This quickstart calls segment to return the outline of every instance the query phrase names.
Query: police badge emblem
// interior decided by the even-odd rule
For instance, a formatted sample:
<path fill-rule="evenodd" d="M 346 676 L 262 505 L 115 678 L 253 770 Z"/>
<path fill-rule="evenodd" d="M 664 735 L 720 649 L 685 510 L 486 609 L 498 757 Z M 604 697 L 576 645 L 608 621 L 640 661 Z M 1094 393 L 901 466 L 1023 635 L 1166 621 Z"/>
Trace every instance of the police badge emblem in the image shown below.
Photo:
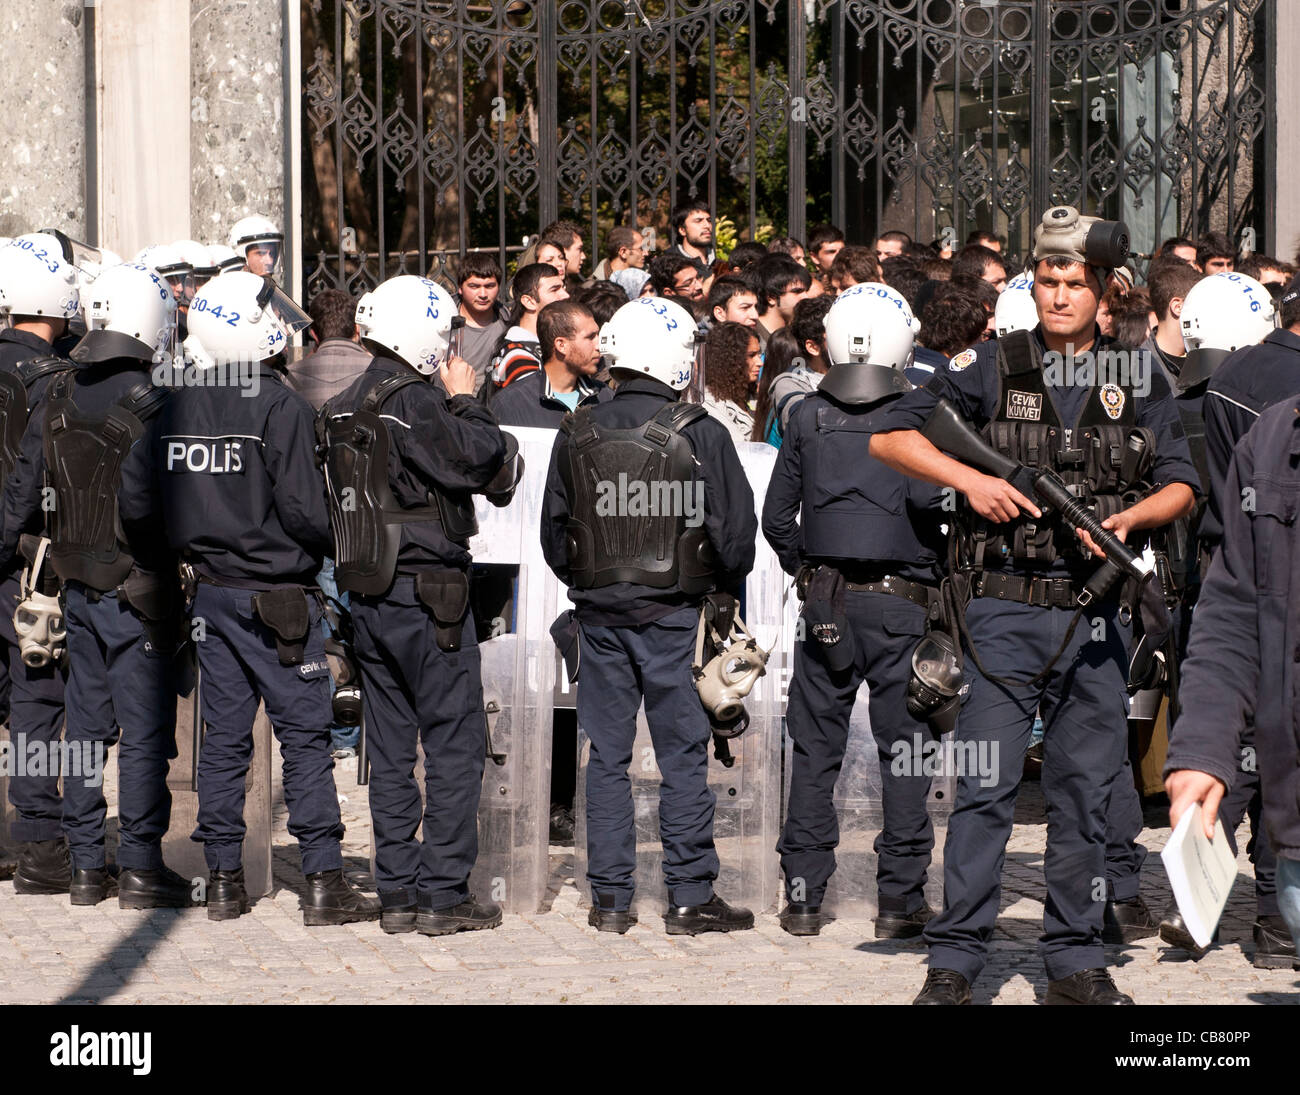
<path fill-rule="evenodd" d="M 1112 420 L 1118 420 L 1122 414 L 1126 399 L 1124 391 L 1119 385 L 1111 383 L 1102 386 L 1100 390 L 1100 399 L 1107 416 Z"/>
<path fill-rule="evenodd" d="M 967 349 L 949 359 L 948 366 L 949 370 L 953 372 L 958 372 L 963 370 L 973 363 L 976 359 L 976 351 L 973 349 Z"/>

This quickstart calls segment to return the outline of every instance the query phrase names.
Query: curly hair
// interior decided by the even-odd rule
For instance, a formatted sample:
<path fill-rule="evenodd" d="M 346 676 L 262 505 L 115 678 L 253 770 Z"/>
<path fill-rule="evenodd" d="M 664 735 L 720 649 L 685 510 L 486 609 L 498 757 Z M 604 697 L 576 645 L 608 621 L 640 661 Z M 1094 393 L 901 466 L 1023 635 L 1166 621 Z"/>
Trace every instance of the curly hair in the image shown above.
<path fill-rule="evenodd" d="M 747 408 L 752 389 L 748 376 L 747 357 L 751 341 L 758 341 L 753 328 L 737 323 L 728 322 L 715 325 L 710 330 L 706 341 L 705 382 L 707 390 L 717 398 Z"/>

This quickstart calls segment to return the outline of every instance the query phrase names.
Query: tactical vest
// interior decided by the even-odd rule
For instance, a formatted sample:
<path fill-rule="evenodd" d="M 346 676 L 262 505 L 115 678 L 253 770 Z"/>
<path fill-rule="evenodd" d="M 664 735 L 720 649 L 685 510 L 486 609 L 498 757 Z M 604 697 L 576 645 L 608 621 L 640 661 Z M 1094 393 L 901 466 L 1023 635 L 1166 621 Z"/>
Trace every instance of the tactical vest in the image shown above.
<path fill-rule="evenodd" d="M 696 491 L 693 449 L 681 430 L 707 414 L 700 404 L 669 403 L 642 426 L 621 429 L 597 425 L 589 407 L 565 416 L 560 429 L 569 437 L 556 458 L 570 510 L 567 526 L 567 554 L 574 589 L 599 588 L 617 583 L 631 583 L 657 588 L 677 587 L 688 594 L 705 593 L 714 585 L 715 554 L 703 524 L 703 500 Z M 687 523 L 687 504 L 697 507 L 698 522 Z"/>
<path fill-rule="evenodd" d="M 21 363 L 15 370 L 0 370 L 0 470 L 0 484 L 6 483 L 13 472 L 19 456 L 22 438 L 27 426 L 30 414 L 30 392 L 33 385 L 42 378 L 71 368 L 69 362 L 56 356 L 44 355 Z"/>
<path fill-rule="evenodd" d="M 326 450 L 325 467 L 334 543 L 335 575 L 340 590 L 366 595 L 383 595 L 395 578 L 402 524 L 435 521 L 440 523 L 448 539 L 463 545 L 478 531 L 471 500 L 466 496 L 455 496 L 436 490 L 429 493 L 424 506 L 402 507 L 395 498 L 389 477 L 389 434 L 379 410 L 391 395 L 410 384 L 427 382 L 413 373 L 400 373 L 380 381 L 364 397 L 360 411 L 333 417 L 328 404 L 318 419 L 318 436 Z"/>
<path fill-rule="evenodd" d="M 1150 487 L 1143 479 L 1154 459 L 1154 434 L 1136 427 L 1136 399 L 1131 386 L 1094 383 L 1075 422 L 1067 427 L 1060 421 L 1046 384 L 1042 361 L 1029 332 L 1019 331 L 999 339 L 997 359 L 997 410 L 983 432 L 990 446 L 1027 467 L 1051 469 L 1104 520 L 1135 503 Z M 1032 567 L 1045 567 L 1061 559 L 1084 563 L 1081 543 L 1050 514 L 1039 520 L 1025 513 L 1008 523 L 988 523 L 965 506 L 959 524 L 963 559 L 976 569 L 997 569 L 1007 561 Z M 1136 433 L 1146 442 L 1142 460 L 1133 460 L 1128 441 Z"/>
<path fill-rule="evenodd" d="M 53 568 L 64 581 L 75 580 L 99 592 L 113 591 L 126 579 L 135 562 L 126 545 L 118 505 L 122 465 L 133 444 L 143 436 L 146 422 L 160 410 L 169 392 L 143 379 L 98 417 L 83 416 L 73 399 L 75 376 L 69 371 L 57 376 L 50 386 L 44 440 L 47 482 L 54 486 L 55 498 L 48 520 Z"/>
<path fill-rule="evenodd" d="M 880 562 L 934 563 L 937 557 L 934 546 L 924 546 L 907 506 L 907 480 L 904 475 L 866 456 L 870 435 L 879 429 L 881 407 L 866 413 L 850 413 L 816 392 L 808 396 L 815 406 L 815 439 L 801 449 L 801 531 L 805 556 L 818 559 L 847 559 Z"/>

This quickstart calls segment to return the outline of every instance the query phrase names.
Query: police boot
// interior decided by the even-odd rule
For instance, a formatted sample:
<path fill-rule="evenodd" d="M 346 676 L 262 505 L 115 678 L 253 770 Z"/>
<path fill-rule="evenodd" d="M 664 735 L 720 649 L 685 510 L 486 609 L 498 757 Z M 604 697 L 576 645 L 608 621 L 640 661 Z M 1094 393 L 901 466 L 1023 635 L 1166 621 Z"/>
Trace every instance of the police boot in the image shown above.
<path fill-rule="evenodd" d="M 750 910 L 739 907 L 731 907 L 715 893 L 708 902 L 694 906 L 680 906 L 670 907 L 665 914 L 665 926 L 667 934 L 693 936 L 704 932 L 717 931 L 724 932 L 753 929 L 754 917 Z"/>
<path fill-rule="evenodd" d="M 414 931 L 416 926 L 417 908 L 414 904 L 409 906 L 389 907 L 382 908 L 380 919 L 382 930 L 387 934 L 402 934 Z"/>
<path fill-rule="evenodd" d="M 874 933 L 876 939 L 908 939 L 921 935 L 925 926 L 934 916 L 934 912 L 927 904 L 923 904 L 920 908 L 909 914 L 880 910 L 874 922 Z"/>
<path fill-rule="evenodd" d="M 778 922 L 783 930 L 794 936 L 817 936 L 828 918 L 823 918 L 820 912 L 820 905 L 804 904 L 789 902 L 778 915 Z"/>
<path fill-rule="evenodd" d="M 206 902 L 208 919 L 214 921 L 232 920 L 249 911 L 250 905 L 244 882 L 244 872 L 241 868 L 233 871 L 217 870 L 210 872 Z"/>
<path fill-rule="evenodd" d="M 1141 896 L 1126 900 L 1108 900 L 1104 907 L 1102 941 L 1108 944 L 1126 944 L 1156 934 L 1159 926 Z"/>
<path fill-rule="evenodd" d="M 116 895 L 118 891 L 117 868 L 113 865 L 97 868 L 73 870 L 69 889 L 71 905 L 92 906 Z"/>
<path fill-rule="evenodd" d="M 1159 925 L 1159 934 L 1162 941 L 1171 946 L 1186 950 L 1194 961 L 1198 961 L 1209 951 L 1210 947 L 1202 947 L 1197 944 L 1188 930 L 1175 902 L 1171 902 L 1164 914 Z M 1219 933 L 1217 927 L 1211 944 L 1217 942 Z"/>
<path fill-rule="evenodd" d="M 307 890 L 300 900 L 304 926 L 318 926 L 381 919 L 381 903 L 377 897 L 370 897 L 360 892 L 345 878 L 340 868 L 306 875 Z"/>
<path fill-rule="evenodd" d="M 18 854 L 6 847 L 0 849 L 0 881 L 10 880 L 13 877 L 18 865 Z"/>
<path fill-rule="evenodd" d="M 179 908 L 190 907 L 193 903 L 191 882 L 164 866 L 156 869 L 125 869 L 120 872 L 118 879 L 119 907 L 123 909 Z"/>
<path fill-rule="evenodd" d="M 1300 964 L 1297 960 L 1297 950 L 1286 921 L 1279 915 L 1260 915 L 1254 923 L 1253 932 L 1255 951 L 1252 961 L 1254 967 L 1264 969 L 1300 969 Z"/>
<path fill-rule="evenodd" d="M 1081 970 L 1065 978 L 1049 981 L 1046 1002 L 1050 1005 L 1134 1005 L 1133 999 L 1117 989 L 1108 971 L 1103 968 Z"/>
<path fill-rule="evenodd" d="M 629 910 L 622 910 L 604 909 L 594 906 L 589 910 L 588 919 L 588 925 L 595 927 L 598 931 L 625 934 L 630 928 L 638 923 L 638 916 Z"/>
<path fill-rule="evenodd" d="M 502 919 L 500 907 L 490 902 L 479 904 L 472 893 L 466 900 L 456 905 L 436 910 L 419 908 L 416 919 L 416 930 L 422 934 L 433 936 L 451 934 L 461 931 L 492 929 L 500 926 Z"/>
<path fill-rule="evenodd" d="M 932 967 L 928 970 L 926 979 L 921 991 L 913 1001 L 913 1005 L 966 1005 L 971 1003 L 971 986 L 965 977 L 958 972 L 950 969 Z"/>
<path fill-rule="evenodd" d="M 28 895 L 68 893 L 72 875 L 71 861 L 66 839 L 61 836 L 52 840 L 27 842 L 21 848 L 13 877 L 15 893 Z"/>

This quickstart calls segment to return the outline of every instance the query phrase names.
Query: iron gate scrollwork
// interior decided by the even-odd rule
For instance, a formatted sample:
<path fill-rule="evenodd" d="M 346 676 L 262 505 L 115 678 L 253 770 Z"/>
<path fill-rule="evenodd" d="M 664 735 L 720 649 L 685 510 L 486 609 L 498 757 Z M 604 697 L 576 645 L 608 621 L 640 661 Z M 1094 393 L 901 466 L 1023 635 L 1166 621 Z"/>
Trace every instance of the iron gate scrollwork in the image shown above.
<path fill-rule="evenodd" d="M 887 227 L 927 240 L 989 227 L 1022 253 L 1042 208 L 1062 201 L 1129 222 L 1139 251 L 1170 235 L 1263 228 L 1265 148 L 1270 120 L 1264 65 L 1272 0 L 549 0 L 302 0 L 304 224 L 308 293 L 332 284 L 358 291 L 399 272 L 451 273 L 449 260 L 467 248 L 487 248 L 506 261 L 541 224 L 565 215 L 584 226 L 593 263 L 607 229 L 622 222 L 666 227 L 671 206 L 686 197 L 702 197 L 746 239 L 763 230 L 802 237 L 810 224 L 829 219 L 862 243 Z"/>

